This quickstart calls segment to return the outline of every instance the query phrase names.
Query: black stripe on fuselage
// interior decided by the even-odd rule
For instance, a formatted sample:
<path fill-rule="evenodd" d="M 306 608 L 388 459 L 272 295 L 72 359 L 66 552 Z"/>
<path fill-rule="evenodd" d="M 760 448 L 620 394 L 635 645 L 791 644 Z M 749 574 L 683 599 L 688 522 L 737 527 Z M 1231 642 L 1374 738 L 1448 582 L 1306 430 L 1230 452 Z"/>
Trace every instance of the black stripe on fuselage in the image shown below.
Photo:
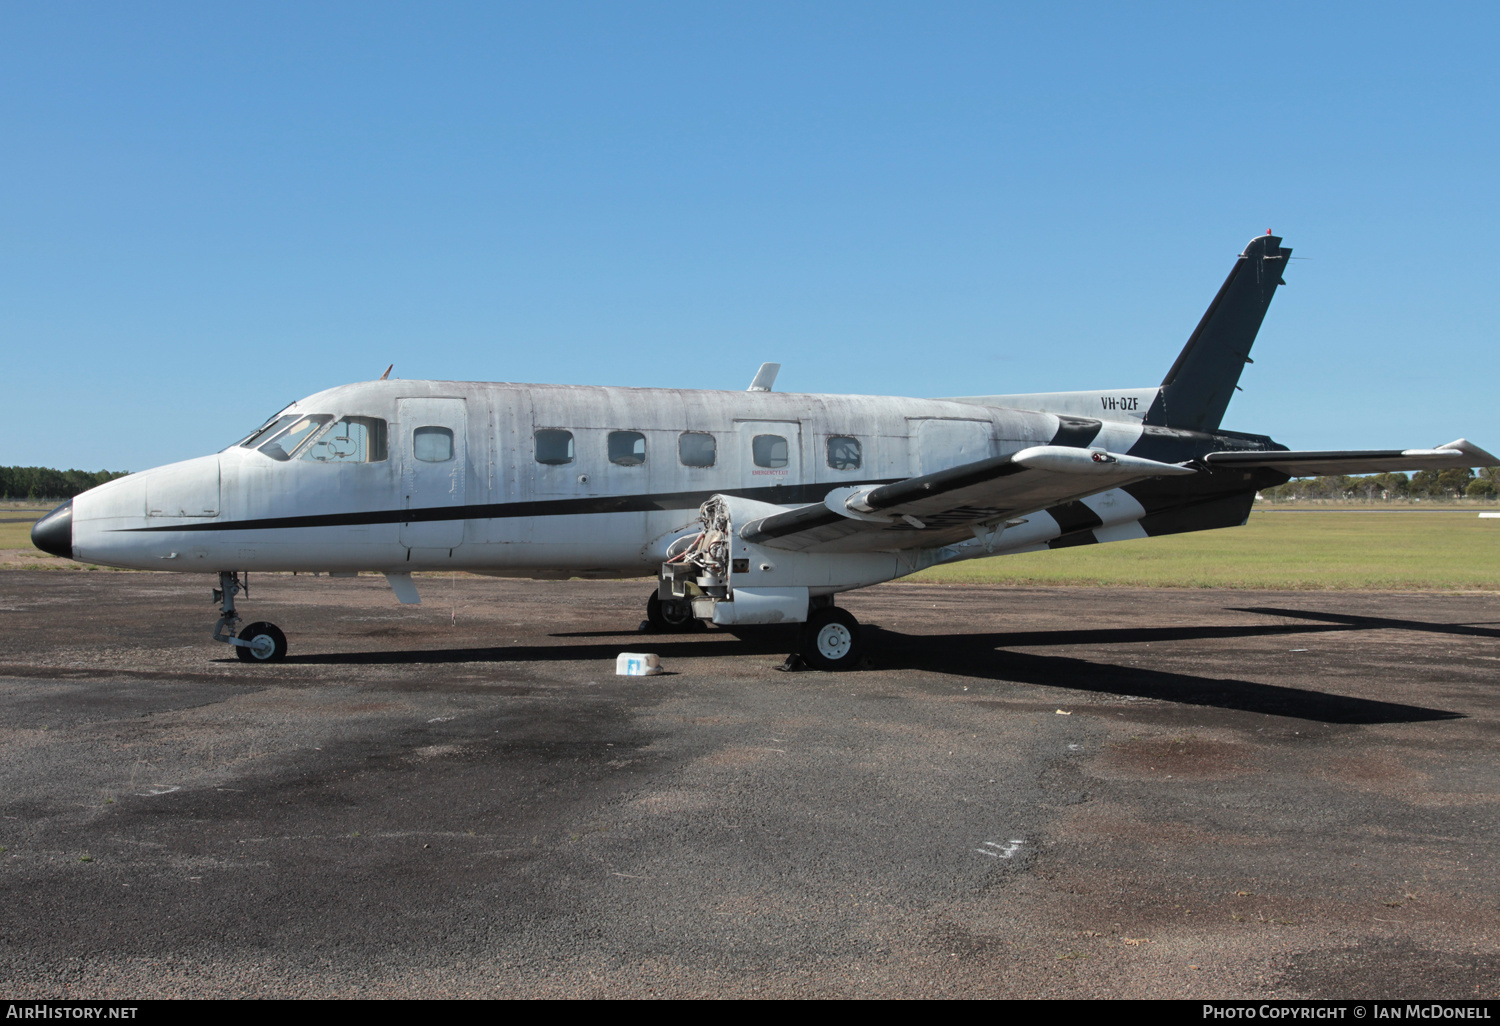
<path fill-rule="evenodd" d="M 1058 523 L 1061 533 L 1065 535 L 1076 531 L 1103 526 L 1103 520 L 1091 509 L 1081 502 L 1071 501 L 1059 505 L 1047 508 L 1046 512 Z"/>
<path fill-rule="evenodd" d="M 467 520 L 503 519 L 696 509 L 717 493 L 780 505 L 820 501 L 832 487 L 889 484 L 891 479 L 880 480 L 717 490 L 526 501 L 293 516 L 231 521 L 214 521 L 124 529 L 133 532 L 170 532 L 229 531 L 398 524 Z"/>
<path fill-rule="evenodd" d="M 1096 543 L 1098 539 L 1092 534 L 1092 529 L 1103 525 L 1102 519 L 1091 509 L 1080 501 L 1071 501 L 1059 505 L 1047 508 L 1046 512 L 1057 522 L 1061 532 L 1060 536 L 1048 542 L 1049 548 L 1063 548 Z"/>
<path fill-rule="evenodd" d="M 1102 429 L 1102 422 L 1094 419 L 1057 415 L 1060 422 L 1059 429 L 1048 444 L 1058 446 L 1086 448 L 1092 443 Z"/>

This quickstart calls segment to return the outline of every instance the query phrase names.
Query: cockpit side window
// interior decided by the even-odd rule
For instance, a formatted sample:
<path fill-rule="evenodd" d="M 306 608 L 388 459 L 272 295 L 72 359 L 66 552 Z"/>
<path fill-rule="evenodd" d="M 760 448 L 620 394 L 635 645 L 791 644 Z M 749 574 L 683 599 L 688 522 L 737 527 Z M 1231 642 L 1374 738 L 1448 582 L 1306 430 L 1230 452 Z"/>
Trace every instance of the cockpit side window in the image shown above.
<path fill-rule="evenodd" d="M 387 425 L 383 419 L 357 416 L 346 416 L 325 430 L 303 450 L 299 459 L 322 463 L 368 463 L 383 462 L 388 458 Z"/>
<path fill-rule="evenodd" d="M 317 430 L 327 424 L 333 419 L 331 415 L 319 415 L 292 417 L 292 422 L 259 447 L 259 451 L 279 461 L 289 461 L 300 446 L 315 434 Z"/>

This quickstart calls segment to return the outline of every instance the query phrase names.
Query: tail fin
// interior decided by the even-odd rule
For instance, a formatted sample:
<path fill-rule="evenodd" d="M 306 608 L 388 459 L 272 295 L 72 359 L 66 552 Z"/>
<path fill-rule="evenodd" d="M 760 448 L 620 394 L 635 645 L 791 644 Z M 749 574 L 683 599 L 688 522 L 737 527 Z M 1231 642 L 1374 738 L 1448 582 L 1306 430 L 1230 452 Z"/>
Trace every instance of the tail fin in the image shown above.
<path fill-rule="evenodd" d="M 1195 430 L 1218 429 L 1245 364 L 1251 362 L 1249 353 L 1275 291 L 1282 279 L 1291 250 L 1280 246 L 1281 238 L 1268 234 L 1251 240 L 1163 381 L 1159 393 L 1145 417 L 1145 423 Z"/>

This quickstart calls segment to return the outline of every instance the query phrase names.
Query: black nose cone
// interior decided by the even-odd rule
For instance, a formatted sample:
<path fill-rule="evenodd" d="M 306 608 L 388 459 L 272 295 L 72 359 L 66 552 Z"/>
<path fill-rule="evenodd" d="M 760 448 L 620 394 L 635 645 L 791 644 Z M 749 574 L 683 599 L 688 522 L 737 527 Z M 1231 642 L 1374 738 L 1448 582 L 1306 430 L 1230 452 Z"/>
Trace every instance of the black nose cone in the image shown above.
<path fill-rule="evenodd" d="M 72 536 L 72 500 L 70 499 L 37 522 L 32 528 L 31 537 L 33 544 L 39 549 L 52 555 L 73 559 Z"/>

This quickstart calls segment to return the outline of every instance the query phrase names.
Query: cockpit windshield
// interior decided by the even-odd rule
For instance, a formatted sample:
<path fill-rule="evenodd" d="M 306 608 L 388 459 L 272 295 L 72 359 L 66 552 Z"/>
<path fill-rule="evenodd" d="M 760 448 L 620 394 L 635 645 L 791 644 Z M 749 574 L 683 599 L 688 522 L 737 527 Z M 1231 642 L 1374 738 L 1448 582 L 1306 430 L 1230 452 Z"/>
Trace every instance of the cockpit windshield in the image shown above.
<path fill-rule="evenodd" d="M 259 445 L 259 451 L 279 461 L 289 461 L 297 449 L 319 429 L 333 419 L 330 414 L 294 416 L 279 419 L 264 431 L 259 432 L 244 444 L 250 446 L 272 431 L 276 432 L 263 444 Z"/>
<path fill-rule="evenodd" d="M 296 419 L 295 415 L 284 416 L 278 415 L 268 420 L 248 437 L 236 444 L 240 447 L 253 448 L 271 435 Z"/>

